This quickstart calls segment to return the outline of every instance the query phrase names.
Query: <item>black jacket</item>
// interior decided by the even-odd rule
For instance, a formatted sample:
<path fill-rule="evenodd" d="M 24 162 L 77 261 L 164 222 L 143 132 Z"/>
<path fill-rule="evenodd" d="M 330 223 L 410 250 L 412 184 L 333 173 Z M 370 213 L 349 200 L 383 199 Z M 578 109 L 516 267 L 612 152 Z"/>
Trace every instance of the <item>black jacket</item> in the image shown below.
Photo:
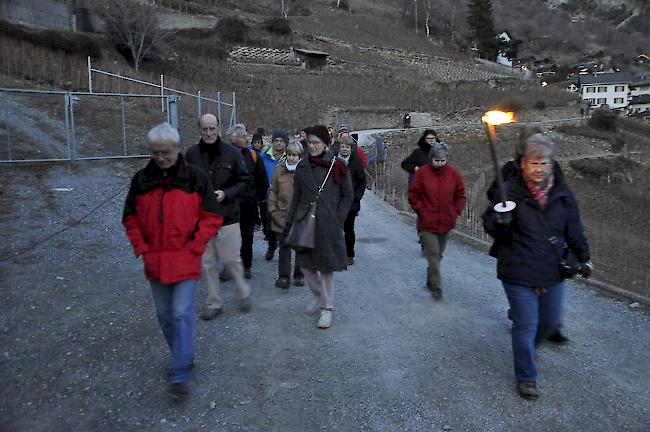
<path fill-rule="evenodd" d="M 224 217 L 223 226 L 239 222 L 239 202 L 241 198 L 252 185 L 252 176 L 248 173 L 241 154 L 238 149 L 230 144 L 222 142 L 220 137 L 215 144 L 209 145 L 201 141 L 187 150 L 186 155 L 187 161 L 203 170 L 209 177 L 214 191 L 221 190 L 225 193 L 226 197 L 222 202 L 218 203 L 218 213 Z"/>
<path fill-rule="evenodd" d="M 544 210 L 540 207 L 528 189 L 521 174 L 512 181 L 505 183 L 508 198 L 517 204 L 512 213 L 512 222 L 507 225 L 499 224 L 496 219 L 496 215 L 491 204 L 483 215 L 484 228 L 497 242 L 495 253 L 497 260 L 497 276 L 501 281 L 531 287 L 549 287 L 562 281 L 559 269 L 560 259 L 557 252 L 561 254 L 564 243 L 577 256 L 580 263 L 590 260 L 590 253 L 579 211 L 578 205 L 573 194 L 561 177 L 556 177 Z M 555 236 L 558 240 L 555 251 L 548 240 L 550 236 Z"/>
<path fill-rule="evenodd" d="M 356 146 L 353 146 L 348 162 L 348 169 L 350 176 L 354 197 L 354 199 L 351 205 L 350 212 L 354 213 L 358 213 L 361 207 L 360 202 L 365 192 L 367 184 L 366 176 L 360 158 L 357 153 Z M 339 147 L 336 143 L 332 148 L 333 154 L 339 154 Z"/>
<path fill-rule="evenodd" d="M 418 147 L 416 147 L 410 155 L 402 161 L 401 165 L 402 169 L 403 169 L 409 173 L 409 185 L 415 172 L 415 169 L 425 165 L 432 162 L 428 155 L 431 146 L 424 142 L 418 142 Z"/>
<path fill-rule="evenodd" d="M 269 186 L 268 178 L 264 164 L 260 155 L 249 147 L 244 149 L 240 149 L 247 171 L 252 177 L 252 187 L 248 189 L 243 198 L 242 197 L 242 202 L 254 203 L 263 202 L 266 198 Z M 255 152 L 255 158 L 252 153 L 252 152 Z"/>

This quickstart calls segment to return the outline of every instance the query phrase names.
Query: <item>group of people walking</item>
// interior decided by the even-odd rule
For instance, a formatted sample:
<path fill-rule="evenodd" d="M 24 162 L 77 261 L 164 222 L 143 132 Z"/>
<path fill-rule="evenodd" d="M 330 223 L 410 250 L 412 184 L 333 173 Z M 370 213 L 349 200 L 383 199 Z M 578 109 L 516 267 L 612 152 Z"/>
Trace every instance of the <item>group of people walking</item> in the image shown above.
<path fill-rule="evenodd" d="M 324 329 L 331 327 L 334 306 L 333 273 L 353 264 L 355 239 L 354 224 L 366 186 L 365 175 L 355 142 L 348 135 L 348 128 L 343 126 L 333 146 L 328 127 L 320 125 L 305 128 L 303 141 L 291 140 L 282 128 L 274 131 L 269 148 L 263 148 L 261 135 L 254 135 L 250 145 L 244 124 L 235 124 L 226 131 L 224 141 L 216 116 L 207 113 L 199 119 L 199 142 L 183 153 L 178 131 L 168 123 L 157 125 L 146 134 L 152 157 L 148 165 L 134 176 L 125 203 L 123 222 L 136 256 L 143 256 L 146 276 L 151 285 L 159 323 L 171 351 L 171 365 L 168 372 L 170 394 L 177 399 L 186 398 L 194 359 L 194 330 L 195 294 L 198 280 L 203 276 L 207 287 L 207 298 L 200 316 L 202 320 L 211 321 L 225 310 L 219 282 L 232 279 L 235 285 L 241 311 L 248 312 L 253 306 L 248 279 L 252 278 L 254 232 L 257 225 L 262 225 L 267 244 L 266 259 L 271 260 L 279 247 L 277 288 L 289 288 L 292 275 L 294 285 L 302 286 L 306 281 L 312 295 L 305 312 L 312 314 L 319 312 L 318 327 Z M 292 226 L 312 204 L 316 205 L 315 247 L 297 249 L 292 272 L 292 250 L 285 240 Z"/>
<path fill-rule="evenodd" d="M 334 272 L 344 270 L 355 262 L 355 222 L 366 187 L 365 156 L 349 135 L 349 128 L 343 125 L 333 143 L 329 129 L 321 124 L 303 129 L 300 140 L 291 140 L 282 128 L 273 132 L 270 147 L 264 148 L 261 134 L 254 134 L 249 146 L 246 127 L 240 123 L 229 128 L 223 141 L 216 116 L 207 113 L 199 119 L 200 141 L 183 153 L 178 131 L 166 122 L 151 129 L 146 137 L 152 154 L 149 164 L 133 176 L 122 219 L 136 256 L 144 256 L 145 275 L 150 282 L 159 322 L 172 354 L 169 371 L 170 394 L 177 399 L 186 398 L 194 359 L 194 322 L 196 285 L 203 274 L 209 292 L 200 318 L 211 321 L 224 311 L 219 279 L 233 279 L 242 312 L 253 307 L 248 279 L 252 278 L 254 228 L 261 223 L 267 244 L 266 259 L 271 260 L 279 248 L 277 288 L 307 285 L 312 295 L 305 312 L 312 314 L 319 312 L 318 328 L 330 328 L 334 309 Z M 578 273 L 588 278 L 593 268 L 577 203 L 557 163 L 553 160 L 555 145 L 541 130 L 523 129 L 517 147 L 517 158 L 504 166 L 504 195 L 516 204 L 514 210 L 499 213 L 491 203 L 483 216 L 484 228 L 496 239 L 490 253 L 497 258 L 497 276 L 501 281 L 510 306 L 515 377 L 519 394 L 528 399 L 538 398 L 535 352 L 537 344 L 560 331 L 564 292 L 563 249 L 574 253 L 579 263 Z M 449 147 L 432 129 L 426 129 L 412 154 L 401 163 L 409 178 L 408 200 L 416 214 L 420 246 L 427 263 L 426 285 L 435 301 L 443 301 L 441 263 L 450 233 L 466 203 L 464 183 L 458 170 L 448 163 Z M 313 248 L 292 248 L 289 239 L 292 227 L 313 211 L 315 215 L 315 240 Z M 501 200 L 494 184 L 487 193 L 492 204 Z"/>

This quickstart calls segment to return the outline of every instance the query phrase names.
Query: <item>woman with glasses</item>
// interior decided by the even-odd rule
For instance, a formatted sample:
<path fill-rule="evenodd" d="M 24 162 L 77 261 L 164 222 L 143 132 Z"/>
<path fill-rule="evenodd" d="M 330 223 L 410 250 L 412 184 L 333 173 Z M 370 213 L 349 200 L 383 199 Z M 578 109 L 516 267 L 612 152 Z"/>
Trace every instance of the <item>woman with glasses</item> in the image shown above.
<path fill-rule="evenodd" d="M 515 377 L 520 397 L 533 400 L 539 397 L 537 386 L 536 345 L 555 332 L 561 322 L 565 287 L 560 269 L 560 257 L 565 244 L 577 257 L 580 262 L 580 274 L 584 277 L 589 277 L 592 268 L 589 250 L 576 200 L 568 186 L 554 168 L 554 143 L 544 134 L 535 134 L 526 139 L 526 145 L 520 161 L 520 170 L 515 179 L 505 183 L 508 200 L 515 202 L 516 207 L 509 213 L 496 213 L 491 205 L 483 215 L 484 227 L 489 234 L 496 239 L 497 276 L 501 281 L 510 305 L 513 323 L 511 332 Z"/>
<path fill-rule="evenodd" d="M 410 186 L 416 171 L 421 167 L 430 163 L 429 152 L 433 144 L 439 141 L 436 131 L 432 129 L 426 129 L 417 142 L 417 146 L 409 156 L 402 161 L 401 166 L 409 175 L 408 180 Z"/>

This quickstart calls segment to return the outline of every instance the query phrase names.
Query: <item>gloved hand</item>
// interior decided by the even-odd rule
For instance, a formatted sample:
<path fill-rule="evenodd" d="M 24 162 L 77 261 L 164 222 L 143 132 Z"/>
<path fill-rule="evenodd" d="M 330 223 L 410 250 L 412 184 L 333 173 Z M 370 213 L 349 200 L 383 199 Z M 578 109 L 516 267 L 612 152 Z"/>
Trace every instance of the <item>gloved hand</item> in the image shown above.
<path fill-rule="evenodd" d="M 512 219 L 512 214 L 511 212 L 507 212 L 499 213 L 501 212 L 496 212 L 496 219 L 498 223 L 504 225 L 508 225 L 511 223 Z"/>
<path fill-rule="evenodd" d="M 580 267 L 579 274 L 584 278 L 589 278 L 592 272 L 593 268 L 593 264 L 591 260 L 582 263 L 580 263 Z"/>

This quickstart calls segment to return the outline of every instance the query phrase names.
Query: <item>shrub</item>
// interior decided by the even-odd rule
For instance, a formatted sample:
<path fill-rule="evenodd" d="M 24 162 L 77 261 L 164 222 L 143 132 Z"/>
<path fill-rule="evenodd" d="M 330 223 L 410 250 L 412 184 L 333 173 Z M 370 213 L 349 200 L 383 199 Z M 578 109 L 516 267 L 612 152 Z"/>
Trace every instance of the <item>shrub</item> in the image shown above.
<path fill-rule="evenodd" d="M 272 18 L 264 21 L 263 25 L 266 30 L 271 33 L 281 35 L 286 35 L 291 33 L 292 31 L 289 21 L 282 18 Z"/>
<path fill-rule="evenodd" d="M 217 32 L 223 41 L 234 43 L 245 43 L 248 39 L 249 27 L 242 19 L 231 17 L 227 17 L 218 22 L 217 28 Z"/>
<path fill-rule="evenodd" d="M 545 110 L 547 106 L 546 102 L 542 100 L 537 100 L 534 104 L 534 108 L 538 109 L 539 110 Z"/>
<path fill-rule="evenodd" d="M 614 132 L 617 130 L 616 123 L 616 114 L 612 111 L 608 109 L 604 108 L 598 108 L 592 112 L 592 114 L 588 122 L 589 126 L 595 129 Z"/>

